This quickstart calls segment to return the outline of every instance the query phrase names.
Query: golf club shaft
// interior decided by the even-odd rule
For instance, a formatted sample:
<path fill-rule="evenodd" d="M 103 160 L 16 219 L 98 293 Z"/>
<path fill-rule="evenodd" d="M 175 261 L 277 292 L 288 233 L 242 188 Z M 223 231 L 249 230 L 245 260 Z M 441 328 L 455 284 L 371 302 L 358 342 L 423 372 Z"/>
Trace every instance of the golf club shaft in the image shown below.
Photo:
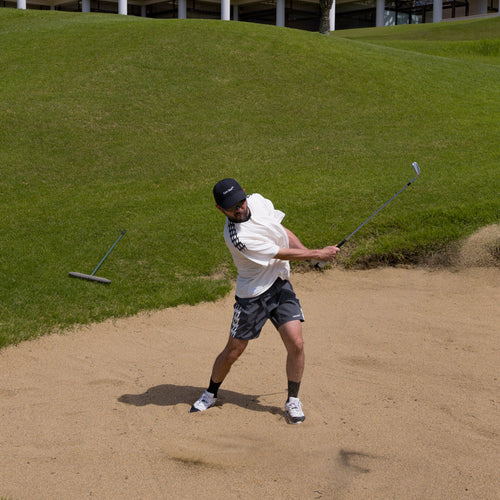
<path fill-rule="evenodd" d="M 126 230 L 123 230 L 121 234 L 110 248 L 106 254 L 91 274 L 90 276 L 94 276 L 94 275 L 111 252 L 119 241 L 123 236 L 125 234 Z"/>
<path fill-rule="evenodd" d="M 384 208 L 395 198 L 403 191 L 413 183 L 417 178 L 419 174 L 409 182 L 399 191 L 386 202 L 379 208 L 367 219 L 345 238 L 335 246 L 340 247 L 345 243 L 359 230 L 376 215 Z"/>
<path fill-rule="evenodd" d="M 350 234 L 336 245 L 339 248 L 345 243 L 359 230 L 386 206 L 396 197 L 416 180 L 420 174 L 420 168 L 417 162 L 413 162 L 412 165 L 417 175 L 400 190 L 385 203 L 379 208 L 367 219 Z M 328 262 L 322 261 L 315 264 L 315 267 L 323 268 Z"/>

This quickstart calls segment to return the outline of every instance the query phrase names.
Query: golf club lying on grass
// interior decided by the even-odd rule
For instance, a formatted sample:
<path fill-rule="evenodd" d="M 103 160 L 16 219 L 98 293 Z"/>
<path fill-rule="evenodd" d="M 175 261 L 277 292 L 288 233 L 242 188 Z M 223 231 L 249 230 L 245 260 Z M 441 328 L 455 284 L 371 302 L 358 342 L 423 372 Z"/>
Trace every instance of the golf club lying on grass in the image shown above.
<path fill-rule="evenodd" d="M 123 236 L 127 230 L 123 230 L 120 235 L 111 247 L 94 270 L 90 275 L 76 272 L 69 272 L 69 276 L 72 277 L 84 279 L 91 281 L 94 281 L 102 283 L 107 284 L 111 283 L 111 280 L 95 276 L 95 274 L 105 260 L 119 241 Z"/>
<path fill-rule="evenodd" d="M 379 208 L 367 219 L 345 238 L 340 242 L 336 246 L 340 248 L 346 242 L 359 230 L 369 221 L 385 207 L 395 198 L 403 191 L 408 187 L 418 178 L 420 174 L 420 170 L 419 166 L 417 162 L 413 162 L 412 165 L 417 175 L 410 181 L 400 190 L 385 203 Z M 320 262 L 316 264 L 316 267 L 324 267 L 328 262 Z"/>

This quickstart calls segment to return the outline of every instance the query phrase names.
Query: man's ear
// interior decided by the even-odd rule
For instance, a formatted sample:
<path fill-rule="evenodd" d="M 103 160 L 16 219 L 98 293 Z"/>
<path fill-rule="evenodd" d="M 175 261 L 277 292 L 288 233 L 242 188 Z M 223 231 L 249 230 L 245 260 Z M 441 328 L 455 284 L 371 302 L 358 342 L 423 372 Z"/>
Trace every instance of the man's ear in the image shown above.
<path fill-rule="evenodd" d="M 217 205 L 215 205 L 217 209 L 223 213 L 225 215 L 226 215 L 224 211 L 220 206 L 216 204 Z"/>

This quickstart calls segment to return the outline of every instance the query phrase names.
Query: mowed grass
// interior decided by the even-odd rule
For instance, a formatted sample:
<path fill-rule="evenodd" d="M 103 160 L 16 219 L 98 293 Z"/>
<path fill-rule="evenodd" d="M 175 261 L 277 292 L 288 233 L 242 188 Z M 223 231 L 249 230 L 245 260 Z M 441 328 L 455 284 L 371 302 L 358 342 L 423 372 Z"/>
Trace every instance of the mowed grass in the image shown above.
<path fill-rule="evenodd" d="M 335 33 L 330 36 L 255 24 L 198 20 L 159 20 L 113 15 L 0 9 L 1 53 L 0 122 L 0 346 L 81 324 L 182 304 L 215 299 L 230 291 L 234 270 L 222 238 L 223 216 L 215 210 L 211 192 L 214 182 L 225 176 L 237 177 L 249 193 L 260 192 L 287 214 L 284 222 L 311 248 L 340 241 L 415 175 L 410 163 L 418 161 L 422 176 L 345 245 L 341 262 L 347 266 L 362 262 L 408 263 L 444 249 L 449 244 L 498 219 L 500 91 L 499 53 L 500 18 L 466 23 L 467 38 L 460 39 L 460 23 L 448 23 Z M 69 270 L 90 274 L 123 229 L 128 231 L 96 274 L 113 280 L 109 286 L 68 278 Z M 479 53 L 447 50 L 448 43 L 463 44 L 484 40 L 495 49 Z M 425 37 L 431 37 L 432 50 L 421 49 Z"/>
<path fill-rule="evenodd" d="M 479 20 L 475 19 L 455 22 L 446 22 L 427 25 L 405 25 L 390 27 L 382 29 L 374 28 L 359 30 L 343 30 L 335 33 L 334 36 L 384 45 L 388 47 L 419 52 L 426 54 L 459 59 L 466 61 L 471 59 L 474 63 L 481 62 L 488 64 L 500 64 L 500 47 L 499 22 L 498 17 Z"/>

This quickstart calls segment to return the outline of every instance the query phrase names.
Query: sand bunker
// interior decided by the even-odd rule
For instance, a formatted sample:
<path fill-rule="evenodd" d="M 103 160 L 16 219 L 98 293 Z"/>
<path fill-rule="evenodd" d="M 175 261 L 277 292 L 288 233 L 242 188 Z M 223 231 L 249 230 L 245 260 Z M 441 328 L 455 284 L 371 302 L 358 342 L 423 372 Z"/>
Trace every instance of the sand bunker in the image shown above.
<path fill-rule="evenodd" d="M 494 224 L 486 227 L 477 232 L 467 239 L 461 246 L 457 260 L 457 264 L 461 267 L 469 268 L 470 267 L 496 267 L 500 266 L 500 224 Z"/>
<path fill-rule="evenodd" d="M 0 350 L 0 497 L 15 499 L 168 499 L 172 498 L 277 499 L 498 499 L 498 466 L 500 462 L 498 405 L 500 353 L 499 268 L 480 268 L 443 271 L 386 268 L 366 271 L 331 271 L 292 275 L 292 281 L 305 311 L 306 369 L 301 391 L 306 421 L 298 426 L 287 425 L 282 415 L 286 393 L 285 352 L 277 333 L 267 324 L 260 339 L 250 344 L 221 387 L 219 405 L 202 414 L 188 414 L 190 406 L 206 386 L 214 357 L 225 343 L 232 314 L 232 296 L 211 304 L 181 307 L 91 326 L 66 335 L 54 335 Z M 466 243 L 462 254 L 478 257 L 479 251 L 469 249 L 476 237 Z"/>

